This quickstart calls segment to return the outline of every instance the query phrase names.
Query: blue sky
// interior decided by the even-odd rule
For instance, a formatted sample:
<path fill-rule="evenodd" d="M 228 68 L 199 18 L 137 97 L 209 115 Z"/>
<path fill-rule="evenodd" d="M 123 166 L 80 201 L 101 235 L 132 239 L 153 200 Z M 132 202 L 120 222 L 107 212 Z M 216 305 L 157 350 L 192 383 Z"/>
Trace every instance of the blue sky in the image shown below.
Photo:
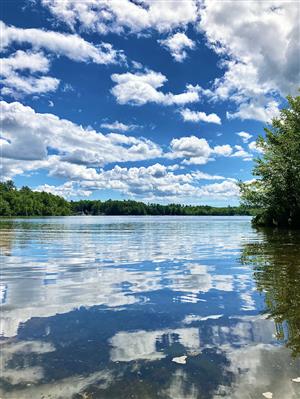
<path fill-rule="evenodd" d="M 255 143 L 257 137 L 285 103 L 284 96 L 296 93 L 299 86 L 299 3 L 283 1 L 216 1 L 88 0 L 81 2 L 74 0 L 5 1 L 2 6 L 1 39 L 1 119 L 2 179 L 12 178 L 18 186 L 27 185 L 37 190 L 45 190 L 71 199 L 84 198 L 94 199 L 129 198 L 146 201 L 225 205 L 239 203 L 236 180 L 252 180 L 253 159 L 262 153 Z"/>

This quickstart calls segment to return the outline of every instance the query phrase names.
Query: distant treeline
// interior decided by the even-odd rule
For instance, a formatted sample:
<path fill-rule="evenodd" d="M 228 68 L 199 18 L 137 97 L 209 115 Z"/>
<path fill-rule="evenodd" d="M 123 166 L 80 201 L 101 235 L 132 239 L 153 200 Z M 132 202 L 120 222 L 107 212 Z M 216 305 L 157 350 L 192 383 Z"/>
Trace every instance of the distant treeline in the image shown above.
<path fill-rule="evenodd" d="M 0 183 L 0 216 L 56 216 L 79 215 L 253 215 L 255 210 L 246 206 L 228 207 L 197 206 L 174 204 L 164 205 L 139 202 L 130 200 L 109 200 L 105 201 L 95 200 L 67 201 L 61 197 L 45 192 L 36 192 L 27 187 L 17 189 L 12 181 Z"/>
<path fill-rule="evenodd" d="M 103 215 L 253 215 L 253 210 L 250 208 L 239 206 L 234 207 L 230 206 L 224 207 L 216 207 L 200 205 L 194 206 L 189 205 L 171 204 L 165 205 L 139 202 L 130 200 L 108 200 L 103 202 L 98 200 L 80 200 L 82 201 L 71 202 L 71 206 L 74 214 Z"/>

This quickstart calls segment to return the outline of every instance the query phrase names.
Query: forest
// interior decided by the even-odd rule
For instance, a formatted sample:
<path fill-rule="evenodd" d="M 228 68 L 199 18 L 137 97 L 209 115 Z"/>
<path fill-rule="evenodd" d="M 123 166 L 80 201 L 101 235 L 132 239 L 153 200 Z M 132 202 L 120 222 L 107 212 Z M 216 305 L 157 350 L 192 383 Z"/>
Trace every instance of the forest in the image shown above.
<path fill-rule="evenodd" d="M 57 216 L 80 215 L 226 215 L 254 215 L 254 209 L 247 205 L 237 206 L 217 207 L 202 205 L 191 205 L 171 204 L 165 205 L 139 202 L 131 200 L 106 200 L 108 201 L 92 200 L 68 201 L 61 197 L 45 192 L 36 192 L 25 186 L 18 190 L 12 181 L 0 182 L 0 216 Z"/>

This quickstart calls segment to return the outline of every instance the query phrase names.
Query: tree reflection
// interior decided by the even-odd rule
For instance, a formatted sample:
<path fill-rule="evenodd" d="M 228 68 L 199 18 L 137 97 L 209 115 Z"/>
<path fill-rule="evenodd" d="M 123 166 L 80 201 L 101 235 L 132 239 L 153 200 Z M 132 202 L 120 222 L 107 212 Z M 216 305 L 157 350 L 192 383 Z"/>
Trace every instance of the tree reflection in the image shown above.
<path fill-rule="evenodd" d="M 284 231 L 264 229 L 260 229 L 261 241 L 249 243 L 244 246 L 242 254 L 242 263 L 254 266 L 254 277 L 258 291 L 264 294 L 265 298 L 266 311 L 275 322 L 276 328 L 276 335 L 278 339 L 286 341 L 288 347 L 291 349 L 294 356 L 299 355 L 300 351 L 300 231 Z"/>
<path fill-rule="evenodd" d="M 0 255 L 3 256 L 7 256 L 11 255 L 14 239 L 15 241 L 15 231 L 13 223 L 10 221 L 1 221 L 0 219 Z"/>

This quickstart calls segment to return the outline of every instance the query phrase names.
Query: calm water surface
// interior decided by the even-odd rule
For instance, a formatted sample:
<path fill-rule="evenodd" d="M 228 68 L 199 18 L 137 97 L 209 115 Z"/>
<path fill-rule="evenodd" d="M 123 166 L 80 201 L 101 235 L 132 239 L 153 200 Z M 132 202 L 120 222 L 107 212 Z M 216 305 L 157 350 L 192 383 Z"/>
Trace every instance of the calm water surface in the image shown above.
<path fill-rule="evenodd" d="M 1 272 L 0 294 L 1 310 L 1 380 L 0 397 L 10 399 L 39 398 L 170 399 L 259 399 L 273 395 L 273 399 L 300 399 L 300 364 L 298 355 L 300 351 L 300 233 L 253 230 L 248 217 L 66 217 L 55 218 L 0 220 Z"/>

